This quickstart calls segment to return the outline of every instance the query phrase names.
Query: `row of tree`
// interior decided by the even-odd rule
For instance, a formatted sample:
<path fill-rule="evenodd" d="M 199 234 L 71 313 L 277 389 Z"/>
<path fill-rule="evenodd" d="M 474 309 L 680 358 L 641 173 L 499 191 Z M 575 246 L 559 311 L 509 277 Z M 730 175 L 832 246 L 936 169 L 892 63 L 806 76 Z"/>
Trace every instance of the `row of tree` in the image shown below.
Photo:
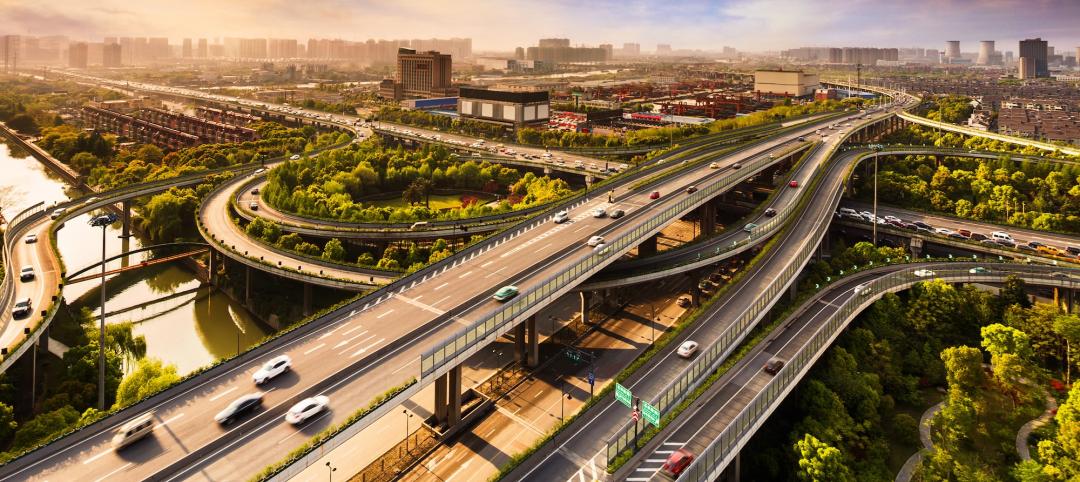
<path fill-rule="evenodd" d="M 933 159 L 923 156 L 890 157 L 879 167 L 878 194 L 880 201 L 903 207 L 948 214 L 965 218 L 1037 229 L 1080 233 L 1080 165 L 1045 162 L 1023 162 L 1010 160 L 1007 154 L 997 159 L 981 159 L 948 157 Z M 872 176 L 860 176 L 855 189 L 858 197 L 868 199 L 873 193 Z"/>
<path fill-rule="evenodd" d="M 408 110 L 393 106 L 383 106 L 375 115 L 376 120 L 409 125 L 449 132 L 453 132 L 492 139 L 510 140 L 511 138 L 506 128 L 499 125 L 450 116 L 434 114 L 418 109 Z"/>

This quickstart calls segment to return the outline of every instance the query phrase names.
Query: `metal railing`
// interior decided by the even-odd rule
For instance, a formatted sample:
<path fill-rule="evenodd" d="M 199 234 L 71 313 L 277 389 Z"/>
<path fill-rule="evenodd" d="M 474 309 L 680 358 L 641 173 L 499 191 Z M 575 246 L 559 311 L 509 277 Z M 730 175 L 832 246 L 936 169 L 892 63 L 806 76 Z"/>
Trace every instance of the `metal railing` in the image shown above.
<path fill-rule="evenodd" d="M 669 222 L 677 218 L 687 211 L 723 192 L 775 162 L 775 160 L 763 157 L 745 164 L 740 176 L 731 176 L 701 188 L 695 193 L 685 196 L 681 201 L 648 219 L 631 230 L 608 242 L 606 248 L 580 257 L 564 270 L 545 279 L 532 288 L 520 294 L 509 303 L 480 316 L 478 321 L 427 351 L 421 357 L 421 375 L 426 377 L 438 368 L 442 363 L 463 353 L 476 343 L 499 331 L 505 332 L 518 316 L 546 302 L 551 297 L 583 280 L 585 276 L 617 259 L 621 254 L 635 246 L 645 237 L 661 229 Z M 780 218 L 753 229 L 748 238 L 753 239 L 755 234 L 771 229 Z"/>
<path fill-rule="evenodd" d="M 788 394 L 824 351 L 857 314 L 881 297 L 884 293 L 901 291 L 927 278 L 916 277 L 908 268 L 896 271 L 863 284 L 873 293 L 867 296 L 855 295 L 848 297 L 800 350 L 739 413 L 703 452 L 699 454 L 690 467 L 678 478 L 678 482 L 715 480 L 748 438 L 772 412 L 778 402 Z M 1080 280 L 1070 277 L 1055 276 L 1052 267 L 1043 267 L 1016 265 L 1006 268 L 996 263 L 994 269 L 1000 273 L 972 274 L 965 265 L 962 269 L 937 270 L 935 278 L 952 283 L 1001 282 L 1008 275 L 1020 274 L 1025 281 L 1044 282 L 1061 286 L 1080 286 Z"/>

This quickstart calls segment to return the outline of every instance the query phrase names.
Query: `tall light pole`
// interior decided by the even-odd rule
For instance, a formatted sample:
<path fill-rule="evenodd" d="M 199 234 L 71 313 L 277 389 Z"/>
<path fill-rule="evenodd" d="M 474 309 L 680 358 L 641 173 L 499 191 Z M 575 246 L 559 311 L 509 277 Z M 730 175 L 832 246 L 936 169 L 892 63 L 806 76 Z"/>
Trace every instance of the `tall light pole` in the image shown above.
<path fill-rule="evenodd" d="M 328 467 L 329 471 L 329 482 L 332 482 L 332 475 L 337 469 L 335 466 L 334 468 L 328 460 L 325 465 Z"/>
<path fill-rule="evenodd" d="M 873 214 L 874 218 L 872 221 L 872 239 L 874 247 L 877 248 L 877 235 L 878 213 L 878 154 L 883 146 L 879 145 L 873 145 L 871 147 L 873 151 L 874 166 L 873 185 Z"/>
<path fill-rule="evenodd" d="M 98 410 L 105 410 L 105 376 L 106 372 L 105 365 L 105 327 L 106 311 L 105 307 L 106 299 L 105 284 L 106 262 L 106 249 L 105 240 L 107 227 L 118 220 L 118 216 L 110 212 L 96 216 L 90 219 L 89 225 L 102 228 L 102 252 L 101 273 L 100 290 L 101 294 L 100 305 L 99 340 L 99 373 L 98 396 Z"/>
<path fill-rule="evenodd" d="M 403 409 L 402 413 L 407 416 L 405 417 L 406 425 L 406 435 L 405 439 L 406 451 L 407 453 L 409 450 L 409 437 L 411 433 L 409 429 L 409 419 L 414 416 L 409 413 L 407 409 Z"/>

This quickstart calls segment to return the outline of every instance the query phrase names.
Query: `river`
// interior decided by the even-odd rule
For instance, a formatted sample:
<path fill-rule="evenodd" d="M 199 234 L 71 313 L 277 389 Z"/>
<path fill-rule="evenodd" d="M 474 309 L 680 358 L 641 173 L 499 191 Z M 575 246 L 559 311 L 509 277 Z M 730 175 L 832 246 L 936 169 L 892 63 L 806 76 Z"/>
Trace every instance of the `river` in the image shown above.
<path fill-rule="evenodd" d="M 230 356 L 263 338 L 269 332 L 256 322 L 242 306 L 220 292 L 203 287 L 191 272 L 177 262 L 153 266 L 111 278 L 106 287 L 106 310 L 110 313 L 121 309 L 123 313 L 107 317 L 107 322 L 133 321 L 135 334 L 146 337 L 148 355 L 176 365 L 182 375 L 222 357 Z M 0 194 L 6 216 L 10 217 L 40 201 L 49 203 L 68 199 L 70 187 L 35 159 L 19 150 L 15 152 L 0 139 Z M 82 215 L 68 220 L 58 232 L 58 246 L 69 273 L 101 260 L 101 230 L 88 225 L 89 215 Z M 97 313 L 100 307 L 99 281 L 93 280 L 65 286 L 64 297 L 70 302 L 77 300 Z M 105 237 L 106 253 L 110 256 L 141 247 L 143 243 L 136 237 L 121 240 L 119 222 L 107 229 Z M 136 263 L 142 260 L 142 254 L 131 255 L 126 263 Z M 121 266 L 122 259 L 108 264 L 109 269 Z"/>

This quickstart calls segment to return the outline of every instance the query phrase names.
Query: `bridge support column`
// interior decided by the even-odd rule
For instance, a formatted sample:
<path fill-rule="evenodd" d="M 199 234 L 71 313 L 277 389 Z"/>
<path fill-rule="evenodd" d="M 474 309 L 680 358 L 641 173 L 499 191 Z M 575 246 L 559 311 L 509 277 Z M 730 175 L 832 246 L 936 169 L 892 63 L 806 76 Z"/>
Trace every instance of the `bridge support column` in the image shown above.
<path fill-rule="evenodd" d="M 251 277 L 251 266 L 245 266 L 245 292 L 244 297 L 245 303 L 249 308 L 252 306 L 251 291 L 251 286 L 252 282 Z"/>
<path fill-rule="evenodd" d="M 121 237 L 126 238 L 131 236 L 131 200 L 126 200 L 122 202 L 122 232 Z"/>
<path fill-rule="evenodd" d="M 446 423 L 447 427 L 453 427 L 461 421 L 461 366 L 459 365 L 435 380 L 435 392 L 434 415 L 437 424 Z"/>
<path fill-rule="evenodd" d="M 434 415 L 436 424 L 446 421 L 448 412 L 448 400 L 447 383 L 448 375 L 444 374 L 435 380 L 434 385 Z"/>
<path fill-rule="evenodd" d="M 579 292 L 581 303 L 580 302 L 581 314 L 581 320 L 583 324 L 588 325 L 589 323 L 589 316 L 588 316 L 590 304 L 591 293 L 586 291 Z"/>
<path fill-rule="evenodd" d="M 789 298 L 791 303 L 794 303 L 796 301 L 797 295 L 798 275 L 789 287 Z"/>
<path fill-rule="evenodd" d="M 305 317 L 311 315 L 312 289 L 312 285 L 305 283 L 303 290 L 303 302 L 302 313 Z"/>
<path fill-rule="evenodd" d="M 911 256 L 913 259 L 921 256 L 921 252 L 923 245 L 923 240 L 919 238 L 911 237 L 909 243 L 909 249 L 911 253 Z"/>
<path fill-rule="evenodd" d="M 638 247 L 638 253 L 639 257 L 641 257 L 656 254 L 658 250 L 657 245 L 659 234 L 656 234 L 644 240 Z"/>
<path fill-rule="evenodd" d="M 534 315 L 528 318 L 524 324 L 527 335 L 527 354 L 526 358 L 527 366 L 531 368 L 537 366 L 539 362 L 539 335 L 536 323 L 536 316 Z"/>
<path fill-rule="evenodd" d="M 700 208 L 701 218 L 701 232 L 703 237 L 707 237 L 712 235 L 715 233 L 716 223 L 717 209 L 715 204 L 711 202 L 707 202 Z"/>
<path fill-rule="evenodd" d="M 519 364 L 524 365 L 526 360 L 526 337 L 527 323 L 519 323 L 514 329 L 514 336 L 515 348 L 514 352 L 515 356 L 515 361 Z"/>

